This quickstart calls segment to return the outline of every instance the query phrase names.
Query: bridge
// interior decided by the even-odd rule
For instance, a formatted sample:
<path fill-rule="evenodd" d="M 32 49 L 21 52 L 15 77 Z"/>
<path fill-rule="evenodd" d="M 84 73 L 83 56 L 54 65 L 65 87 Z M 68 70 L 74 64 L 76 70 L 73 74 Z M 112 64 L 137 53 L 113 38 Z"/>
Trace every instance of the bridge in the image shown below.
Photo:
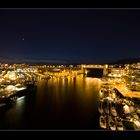
<path fill-rule="evenodd" d="M 96 65 L 98 64 L 94 65 L 96 64 L 90 65 L 86 65 L 82 64 L 81 67 L 81 73 L 86 74 L 88 73 L 88 70 L 86 69 L 98 69 L 103 70 L 103 76 L 107 75 L 108 73 L 108 65 Z"/>

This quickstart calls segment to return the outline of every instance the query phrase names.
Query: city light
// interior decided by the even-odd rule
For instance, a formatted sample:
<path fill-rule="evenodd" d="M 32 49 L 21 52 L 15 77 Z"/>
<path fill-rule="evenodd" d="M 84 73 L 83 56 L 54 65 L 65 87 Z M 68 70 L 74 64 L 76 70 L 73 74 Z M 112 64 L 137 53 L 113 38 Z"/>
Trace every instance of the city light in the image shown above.
<path fill-rule="evenodd" d="M 123 106 L 122 109 L 122 114 L 126 115 L 127 121 L 133 122 L 137 126 L 137 130 L 139 127 L 139 117 L 134 117 L 133 115 L 129 116 L 131 114 L 140 111 L 134 107 L 134 103 L 129 101 L 127 98 L 132 98 L 130 99 L 136 98 L 140 99 L 139 82 L 138 75 L 140 75 L 138 70 L 140 63 L 137 64 L 127 65 L 126 64 L 124 68 L 119 66 L 117 68 L 112 65 L 97 65 L 92 64 L 88 65 L 83 64 L 75 66 L 73 65 L 66 66 L 62 65 L 39 66 L 33 65 L 35 66 L 16 64 L 12 65 L 6 64 L 1 65 L 3 69 L 1 72 L 0 77 L 1 88 L 0 89 L 0 100 L 5 99 L 16 100 L 19 102 L 23 100 L 25 96 L 23 93 L 28 90 L 32 87 L 35 87 L 36 83 L 40 81 L 45 80 L 49 81 L 52 80 L 54 84 L 58 84 L 59 80 L 66 86 L 66 82 L 68 79 L 68 85 L 71 86 L 69 79 L 71 79 L 71 82 L 74 82 L 74 78 L 81 81 L 79 86 L 82 86 L 82 79 L 86 79 L 86 84 L 85 92 L 89 90 L 95 89 L 98 90 L 98 95 L 102 105 L 101 104 L 100 108 L 101 116 L 105 109 L 101 109 L 101 108 L 106 106 L 110 108 L 110 112 L 113 116 L 117 116 L 118 114 L 116 107 L 118 104 Z M 111 130 L 124 130 L 122 122 L 118 120 L 118 126 L 115 126 L 114 120 L 111 117 L 109 125 Z M 102 128 L 107 129 L 108 125 L 104 123 L 108 122 L 105 119 L 105 115 L 99 118 L 99 123 Z M 91 78 L 88 73 L 93 73 L 93 77 Z M 106 107 L 105 112 L 110 113 Z M 24 95 L 18 98 L 18 94 Z M 126 100 L 119 98 L 123 96 Z M 90 97 L 93 94 L 86 95 Z M 102 73 L 98 74 L 101 69 Z M 64 92 L 65 88 L 61 91 Z M 56 92 L 59 92 L 58 88 Z M 118 96 L 119 93 L 122 96 Z M 12 69 L 16 66 L 17 68 Z M 97 70 L 93 72 L 92 70 Z M 130 90 L 135 89 L 136 90 Z"/>

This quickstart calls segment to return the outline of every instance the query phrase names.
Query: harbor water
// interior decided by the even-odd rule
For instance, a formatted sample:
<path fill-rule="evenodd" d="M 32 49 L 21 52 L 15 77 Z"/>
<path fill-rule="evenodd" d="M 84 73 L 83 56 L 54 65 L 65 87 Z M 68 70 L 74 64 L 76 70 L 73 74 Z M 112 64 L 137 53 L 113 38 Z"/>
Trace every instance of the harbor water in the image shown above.
<path fill-rule="evenodd" d="M 58 130 L 69 129 L 76 130 L 74 129 L 87 130 L 100 130 L 99 123 L 99 117 L 100 115 L 98 111 L 98 103 L 99 105 L 98 95 L 100 84 L 100 80 L 95 78 L 85 77 L 81 75 L 76 77 L 60 78 L 56 78 L 54 77 L 50 79 L 46 80 L 37 80 L 37 88 L 33 91 L 26 95 L 19 98 L 10 106 L 0 110 L 0 129 L 40 129 L 53 130 L 57 129 Z"/>

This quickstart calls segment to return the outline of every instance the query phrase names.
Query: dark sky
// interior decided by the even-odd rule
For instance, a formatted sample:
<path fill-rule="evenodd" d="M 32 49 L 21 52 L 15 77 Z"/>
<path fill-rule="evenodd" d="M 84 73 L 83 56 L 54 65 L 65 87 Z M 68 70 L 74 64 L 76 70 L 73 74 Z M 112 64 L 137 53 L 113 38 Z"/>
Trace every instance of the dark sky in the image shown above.
<path fill-rule="evenodd" d="M 103 9 L 89 9 L 64 9 L 51 9 L 53 10 L 45 9 L 43 10 L 39 9 L 33 10 L 29 9 L 15 10 L 4 10 L 0 9 L 0 56 L 14 57 L 19 58 L 38 58 L 42 59 L 47 58 L 54 59 L 67 59 L 73 61 L 77 60 L 77 61 L 81 62 L 99 63 L 106 62 L 123 58 L 135 57 L 139 57 L 140 51 L 140 10 L 128 9 L 130 10 L 120 9 L 115 10 Z"/>

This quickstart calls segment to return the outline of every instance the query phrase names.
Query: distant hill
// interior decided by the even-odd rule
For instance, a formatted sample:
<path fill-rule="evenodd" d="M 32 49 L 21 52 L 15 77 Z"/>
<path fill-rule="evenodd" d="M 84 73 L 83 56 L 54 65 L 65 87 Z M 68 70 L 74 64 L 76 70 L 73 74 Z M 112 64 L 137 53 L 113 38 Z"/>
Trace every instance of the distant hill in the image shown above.
<path fill-rule="evenodd" d="M 126 59 L 121 59 L 113 62 L 107 63 L 110 64 L 129 64 L 136 63 L 140 62 L 140 58 L 124 58 Z"/>
<path fill-rule="evenodd" d="M 18 58 L 7 56 L 9 57 L 0 56 L 0 63 L 23 63 L 37 65 L 37 64 L 42 65 L 47 64 L 45 65 L 50 65 L 54 64 L 55 65 L 60 64 L 60 65 L 62 64 L 67 65 L 71 64 L 75 65 L 84 64 L 82 63 L 86 64 L 94 64 L 91 62 L 88 60 L 83 60 L 85 61 L 81 60 L 67 59 L 60 58 L 62 59 L 53 57 L 37 58 L 31 58 L 33 57 L 27 58 Z M 95 64 L 130 64 L 140 62 L 140 58 L 124 58 L 126 59 L 122 59 L 110 62 L 104 63 L 97 63 L 99 62 L 94 63 Z"/>
<path fill-rule="evenodd" d="M 66 64 L 67 62 L 68 61 L 59 59 L 51 58 L 21 58 L 7 57 L 1 57 L 0 55 L 0 63 L 12 63 L 10 64 L 15 63 L 20 63 L 35 64 Z"/>
<path fill-rule="evenodd" d="M 73 64 L 71 65 L 76 65 L 80 64 L 77 60 L 65 59 L 61 58 L 49 57 L 42 58 L 44 57 L 41 58 L 40 56 L 39 58 L 35 57 L 17 58 L 9 56 L 5 57 L 6 56 L 0 56 L 0 63 L 8 63 L 12 64 L 17 63 L 23 63 L 33 65 L 68 65 Z"/>

